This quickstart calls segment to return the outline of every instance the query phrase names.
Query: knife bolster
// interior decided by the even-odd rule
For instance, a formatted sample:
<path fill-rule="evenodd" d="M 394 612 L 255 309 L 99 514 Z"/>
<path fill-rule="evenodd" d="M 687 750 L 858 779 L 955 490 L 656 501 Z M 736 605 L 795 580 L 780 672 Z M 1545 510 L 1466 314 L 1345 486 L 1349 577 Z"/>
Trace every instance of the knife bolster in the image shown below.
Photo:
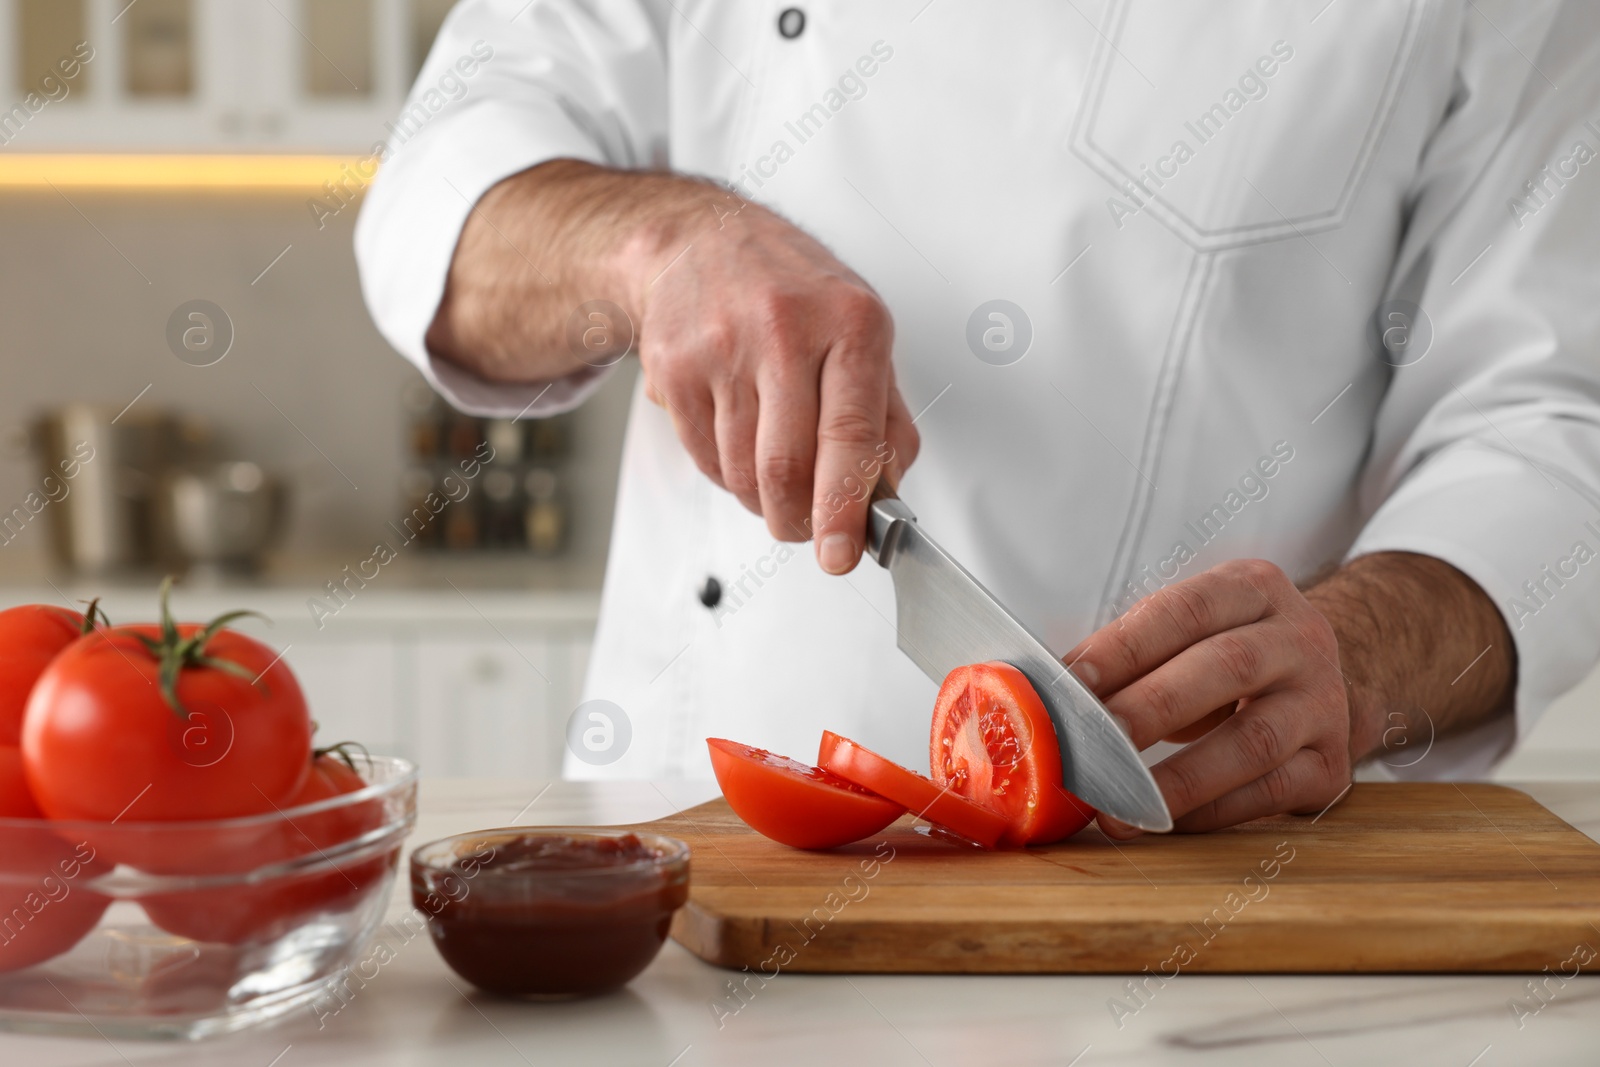
<path fill-rule="evenodd" d="M 913 512 L 897 497 L 874 498 L 869 511 L 867 550 L 878 564 L 886 568 L 893 555 L 904 523 L 917 521 Z"/>

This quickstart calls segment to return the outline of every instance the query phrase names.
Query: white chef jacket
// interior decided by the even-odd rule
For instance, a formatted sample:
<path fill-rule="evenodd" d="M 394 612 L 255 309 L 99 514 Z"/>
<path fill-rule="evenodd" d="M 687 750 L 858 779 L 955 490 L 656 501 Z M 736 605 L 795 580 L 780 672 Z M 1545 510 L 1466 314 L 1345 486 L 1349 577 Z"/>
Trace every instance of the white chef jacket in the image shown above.
<path fill-rule="evenodd" d="M 728 183 L 814 234 L 879 291 L 896 320 L 895 370 L 923 442 L 900 493 L 927 529 L 1056 650 L 1065 650 L 1146 592 L 1233 557 L 1267 557 L 1301 580 L 1329 562 L 1387 549 L 1433 554 L 1471 576 L 1501 608 L 1517 644 L 1516 714 L 1434 747 L 1407 775 L 1455 777 L 1484 771 L 1600 653 L 1600 372 L 1600 5 L 1519 0 L 1251 3 L 863 0 L 463 0 L 446 20 L 362 212 L 356 240 L 365 295 L 381 331 L 458 408 L 485 415 L 552 414 L 581 403 L 603 372 L 530 385 L 493 384 L 431 357 L 423 344 L 468 207 L 501 178 L 561 156 L 632 169 L 663 165 Z M 575 776 L 706 776 L 706 736 L 727 736 L 807 759 L 826 727 L 924 769 L 934 686 L 895 648 L 893 586 L 870 560 L 843 579 L 821 573 L 808 547 L 775 544 L 760 519 L 698 473 L 664 413 L 634 393 L 588 694 L 620 705 L 632 724 L 629 751 L 602 767 L 567 758 Z M 1025 352 L 998 358 L 967 338 L 1007 324 L 978 310 L 989 300 L 1011 301 L 1011 340 L 1031 332 Z M 708 576 L 724 589 L 715 609 L 700 602 Z M 466 78 L 458 59 L 492 51 Z"/>

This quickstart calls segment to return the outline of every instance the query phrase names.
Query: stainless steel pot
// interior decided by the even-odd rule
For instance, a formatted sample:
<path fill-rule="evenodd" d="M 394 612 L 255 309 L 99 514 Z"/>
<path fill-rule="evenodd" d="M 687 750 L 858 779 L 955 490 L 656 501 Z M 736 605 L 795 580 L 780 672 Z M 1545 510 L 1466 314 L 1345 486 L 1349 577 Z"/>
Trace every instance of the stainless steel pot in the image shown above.
<path fill-rule="evenodd" d="M 44 511 L 53 554 L 63 565 L 78 571 L 97 574 L 146 566 L 158 562 L 153 510 L 155 490 L 176 443 L 177 427 L 173 419 L 160 413 L 118 412 L 113 408 L 75 402 L 47 414 L 35 423 L 34 438 L 43 481 L 52 502 Z"/>
<path fill-rule="evenodd" d="M 182 468 L 169 473 L 163 487 L 163 523 L 174 547 L 193 572 L 250 573 L 258 569 L 262 556 L 283 528 L 287 498 L 284 485 L 253 462 L 233 461 Z"/>

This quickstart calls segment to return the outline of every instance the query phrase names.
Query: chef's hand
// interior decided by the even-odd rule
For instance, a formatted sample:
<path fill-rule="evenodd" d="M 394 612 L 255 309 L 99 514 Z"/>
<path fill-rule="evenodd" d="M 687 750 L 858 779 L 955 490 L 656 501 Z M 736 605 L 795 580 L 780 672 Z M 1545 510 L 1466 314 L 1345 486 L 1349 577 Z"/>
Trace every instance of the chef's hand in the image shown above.
<path fill-rule="evenodd" d="M 1125 725 L 1141 750 L 1165 738 L 1193 742 L 1152 769 L 1179 830 L 1207 830 L 1282 811 L 1316 811 L 1331 802 L 1350 781 L 1349 712 L 1339 666 L 1339 646 L 1332 627 L 1279 568 L 1262 560 L 1228 562 L 1147 596 L 1064 658 Z M 1101 829 L 1113 836 L 1129 836 L 1129 829 L 1102 816 Z"/>
<path fill-rule="evenodd" d="M 704 474 L 762 517 L 773 537 L 794 542 L 814 537 L 819 564 L 832 574 L 849 572 L 863 553 L 870 493 L 881 475 L 895 481 L 917 455 L 918 435 L 896 386 L 891 357 L 894 324 L 875 291 L 818 242 L 781 217 L 718 187 L 668 174 L 619 172 L 564 159 L 536 167 L 499 184 L 481 199 L 462 232 L 445 295 L 428 338 L 431 352 L 494 380 L 537 382 L 581 369 L 586 359 L 570 352 L 565 330 L 575 307 L 596 299 L 620 304 L 634 326 L 648 396 L 666 410 L 684 447 Z"/>
<path fill-rule="evenodd" d="M 1231 561 L 1152 593 L 1063 657 L 1126 726 L 1140 750 L 1165 739 L 1189 744 L 1151 769 L 1180 831 L 1208 831 L 1273 813 L 1320 813 L 1350 784 L 1352 765 L 1408 743 L 1419 751 L 1436 736 L 1468 728 L 1508 709 L 1516 667 L 1510 638 L 1497 608 L 1470 578 L 1432 557 L 1396 552 L 1359 557 L 1304 593 L 1276 566 L 1263 560 Z M 1111 837 L 1130 838 L 1138 831 L 1105 816 L 1100 827 Z"/>
<path fill-rule="evenodd" d="M 669 412 L 679 437 L 703 473 L 765 519 L 772 536 L 786 541 L 816 537 L 818 562 L 831 574 L 853 569 L 865 546 L 868 498 L 885 465 L 899 471 L 916 455 L 917 433 L 895 383 L 891 354 L 894 324 L 873 289 L 806 233 L 766 209 L 748 203 L 718 225 L 683 231 L 639 253 L 649 280 L 637 303 L 642 314 L 640 355 L 648 395 Z"/>

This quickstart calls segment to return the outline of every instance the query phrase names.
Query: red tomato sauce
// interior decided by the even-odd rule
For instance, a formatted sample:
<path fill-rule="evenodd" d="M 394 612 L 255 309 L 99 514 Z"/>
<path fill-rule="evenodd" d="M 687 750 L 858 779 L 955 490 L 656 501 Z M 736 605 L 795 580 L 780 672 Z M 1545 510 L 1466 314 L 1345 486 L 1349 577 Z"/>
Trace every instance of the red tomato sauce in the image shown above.
<path fill-rule="evenodd" d="M 455 971 L 484 991 L 516 996 L 565 997 L 603 993 L 624 986 L 653 960 L 668 934 L 672 915 L 687 899 L 687 856 L 672 858 L 662 846 L 634 834 L 594 835 L 509 831 L 475 836 L 476 851 L 439 866 L 412 865 L 413 902 L 430 913 L 430 932 L 440 954 Z"/>

